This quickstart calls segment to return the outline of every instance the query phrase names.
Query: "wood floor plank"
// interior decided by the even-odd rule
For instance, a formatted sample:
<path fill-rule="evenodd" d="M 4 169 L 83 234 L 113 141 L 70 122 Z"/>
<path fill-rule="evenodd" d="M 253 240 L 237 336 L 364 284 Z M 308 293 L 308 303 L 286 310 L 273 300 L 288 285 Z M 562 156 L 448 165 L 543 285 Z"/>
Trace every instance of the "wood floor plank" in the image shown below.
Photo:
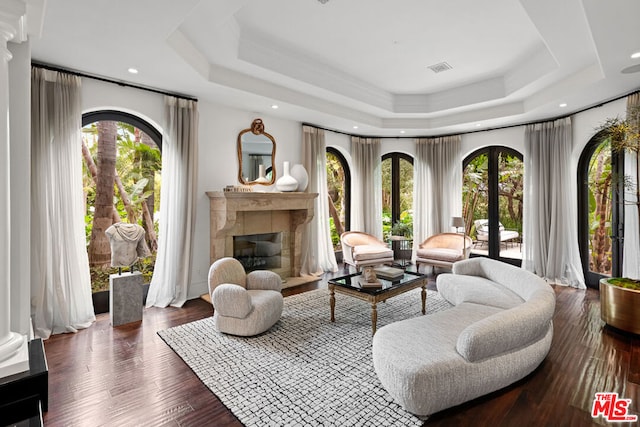
<path fill-rule="evenodd" d="M 157 335 L 157 331 L 211 316 L 211 304 L 197 298 L 187 302 L 183 308 L 145 309 L 142 322 L 111 328 L 108 314 L 99 315 L 94 325 L 75 334 L 56 335 L 44 342 L 49 369 L 49 411 L 43 415 L 46 426 L 142 425 L 157 426 L 206 426 L 241 427 L 241 423 L 200 381 L 187 366 Z M 595 392 L 615 391 L 632 400 L 632 410 L 637 413 L 640 402 L 640 338 L 605 326 L 600 317 L 598 290 L 590 289 L 585 291 L 555 286 L 557 300 L 552 348 L 546 360 L 529 376 L 507 388 L 432 416 L 425 422 L 425 426 L 566 426 L 597 426 L 608 425 L 602 418 L 592 419 L 590 412 Z M 286 289 L 284 294 L 290 295 L 326 286 L 326 279 L 319 283 Z M 428 288 L 434 288 L 432 279 Z"/>

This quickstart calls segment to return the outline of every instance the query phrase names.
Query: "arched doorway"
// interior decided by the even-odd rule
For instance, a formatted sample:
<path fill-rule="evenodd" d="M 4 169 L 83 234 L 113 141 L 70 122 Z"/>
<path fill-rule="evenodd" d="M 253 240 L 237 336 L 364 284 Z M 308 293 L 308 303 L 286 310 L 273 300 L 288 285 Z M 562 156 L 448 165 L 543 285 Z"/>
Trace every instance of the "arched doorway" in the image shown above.
<path fill-rule="evenodd" d="M 394 152 L 383 155 L 381 167 L 382 169 L 382 202 L 383 234 L 385 237 L 391 234 L 396 229 L 410 233 L 413 225 L 413 158 L 409 155 L 402 153 Z"/>
<path fill-rule="evenodd" d="M 110 246 L 105 230 L 115 222 L 136 223 L 143 227 L 151 256 L 139 260 L 135 268 L 141 271 L 147 284 L 153 272 L 157 247 L 157 219 L 160 202 L 162 137 L 159 131 L 144 119 L 128 113 L 110 110 L 84 113 L 82 134 L 83 183 L 85 206 L 85 226 L 93 293 L 109 290 L 109 275 L 119 271 L 110 267 Z M 97 303 L 93 299 L 96 313 L 107 311 Z"/>
<path fill-rule="evenodd" d="M 350 170 L 347 161 L 340 151 L 332 147 L 327 147 L 326 152 L 327 187 L 329 195 L 329 208 L 330 230 L 333 247 L 336 252 L 341 252 L 340 234 L 350 230 L 351 182 Z"/>
<path fill-rule="evenodd" d="M 465 219 L 466 231 L 474 241 L 472 256 L 486 256 L 519 265 L 522 259 L 522 235 L 523 187 L 524 167 L 522 154 L 511 148 L 500 146 L 489 146 L 475 151 L 463 160 L 463 215 Z"/>
<path fill-rule="evenodd" d="M 619 202 L 620 195 L 624 190 L 622 181 L 615 178 L 624 176 L 624 153 L 613 153 L 610 140 L 600 133 L 592 137 L 581 154 L 578 166 L 578 227 L 580 251 L 586 285 L 597 288 L 602 277 L 621 276 L 624 232 L 624 210 Z"/>

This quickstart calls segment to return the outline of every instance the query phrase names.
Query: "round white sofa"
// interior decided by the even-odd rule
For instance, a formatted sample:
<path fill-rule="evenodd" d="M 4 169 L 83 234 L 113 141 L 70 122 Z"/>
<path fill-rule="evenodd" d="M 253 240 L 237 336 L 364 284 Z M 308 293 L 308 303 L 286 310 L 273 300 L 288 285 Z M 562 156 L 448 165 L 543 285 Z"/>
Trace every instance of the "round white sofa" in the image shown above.
<path fill-rule="evenodd" d="M 383 385 L 396 402 L 410 412 L 423 417 L 476 398 L 507 386 L 525 377 L 537 368 L 549 352 L 553 335 L 552 319 L 555 311 L 555 292 L 542 278 L 520 268 L 486 258 L 473 258 L 453 264 L 453 274 L 440 274 L 437 279 L 438 292 L 455 307 L 451 309 L 390 324 L 379 329 L 373 339 L 373 359 L 375 371 Z"/>

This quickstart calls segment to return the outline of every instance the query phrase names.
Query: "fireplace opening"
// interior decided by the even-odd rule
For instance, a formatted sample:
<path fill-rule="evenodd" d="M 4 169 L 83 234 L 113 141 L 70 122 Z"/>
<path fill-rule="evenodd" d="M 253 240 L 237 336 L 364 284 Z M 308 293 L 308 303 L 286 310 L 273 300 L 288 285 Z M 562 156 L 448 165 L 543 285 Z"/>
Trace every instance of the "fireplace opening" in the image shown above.
<path fill-rule="evenodd" d="M 249 235 L 233 236 L 233 257 L 239 260 L 247 272 L 254 270 L 265 269 L 274 269 L 281 268 L 282 264 L 282 232 L 273 233 L 255 234 Z"/>

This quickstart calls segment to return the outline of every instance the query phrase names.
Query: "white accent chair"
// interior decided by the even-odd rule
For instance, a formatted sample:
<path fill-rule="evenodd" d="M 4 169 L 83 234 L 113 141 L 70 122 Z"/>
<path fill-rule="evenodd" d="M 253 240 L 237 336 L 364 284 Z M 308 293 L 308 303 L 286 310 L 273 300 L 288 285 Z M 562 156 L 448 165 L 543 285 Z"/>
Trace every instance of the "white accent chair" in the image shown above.
<path fill-rule="evenodd" d="M 353 266 L 359 271 L 361 267 L 384 264 L 393 264 L 394 258 L 393 250 L 385 243 L 374 236 L 363 232 L 353 231 L 348 231 L 341 234 L 341 243 L 343 251 L 343 259 L 345 263 Z"/>
<path fill-rule="evenodd" d="M 226 257 L 216 261 L 211 265 L 208 276 L 209 292 L 214 309 L 215 330 L 223 333 L 241 336 L 252 336 L 264 332 L 273 326 L 280 318 L 283 310 L 282 281 L 279 275 L 269 270 L 257 270 L 246 274 L 244 268 L 240 262 L 234 258 Z"/>
<path fill-rule="evenodd" d="M 423 242 L 419 246 L 416 252 L 416 264 L 419 271 L 420 265 L 426 265 L 451 269 L 455 262 L 468 258 L 470 253 L 473 242 L 471 237 L 456 233 L 441 233 L 429 237 Z"/>

